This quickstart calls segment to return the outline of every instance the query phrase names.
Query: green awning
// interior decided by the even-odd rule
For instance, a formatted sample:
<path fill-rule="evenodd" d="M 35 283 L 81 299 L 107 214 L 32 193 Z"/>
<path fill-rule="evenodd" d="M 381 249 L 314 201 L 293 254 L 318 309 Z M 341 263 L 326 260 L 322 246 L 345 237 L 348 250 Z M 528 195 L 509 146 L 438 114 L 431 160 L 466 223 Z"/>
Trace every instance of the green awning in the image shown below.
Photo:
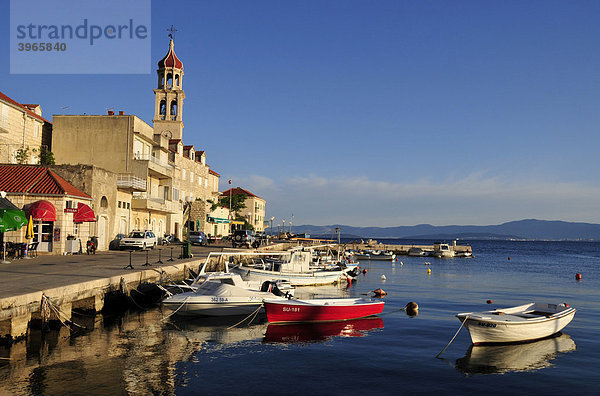
<path fill-rule="evenodd" d="M 228 223 L 232 222 L 228 219 L 215 217 L 209 216 L 208 216 L 208 222 L 217 223 Z"/>

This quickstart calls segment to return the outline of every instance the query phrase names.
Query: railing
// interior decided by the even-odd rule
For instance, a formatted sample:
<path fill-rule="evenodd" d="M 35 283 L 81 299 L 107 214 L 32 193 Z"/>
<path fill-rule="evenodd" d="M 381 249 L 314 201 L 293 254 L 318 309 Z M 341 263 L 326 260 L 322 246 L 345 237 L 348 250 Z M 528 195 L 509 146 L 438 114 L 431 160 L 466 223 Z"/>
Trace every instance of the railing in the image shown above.
<path fill-rule="evenodd" d="M 134 159 L 137 160 L 142 160 L 151 161 L 151 162 L 164 167 L 171 170 L 175 167 L 172 164 L 167 161 L 164 161 L 160 159 L 149 154 L 134 154 Z"/>
<path fill-rule="evenodd" d="M 146 205 L 150 208 L 156 210 L 163 210 L 171 212 L 178 212 L 183 210 L 183 206 L 180 202 L 176 201 L 165 200 L 164 198 L 153 196 L 147 193 L 133 193 L 132 200 L 137 201 L 142 201 L 144 200 L 148 202 Z"/>
<path fill-rule="evenodd" d="M 130 174 L 119 174 L 117 180 L 117 187 L 122 188 L 132 188 L 140 190 L 146 190 L 147 183 L 146 180 Z"/>

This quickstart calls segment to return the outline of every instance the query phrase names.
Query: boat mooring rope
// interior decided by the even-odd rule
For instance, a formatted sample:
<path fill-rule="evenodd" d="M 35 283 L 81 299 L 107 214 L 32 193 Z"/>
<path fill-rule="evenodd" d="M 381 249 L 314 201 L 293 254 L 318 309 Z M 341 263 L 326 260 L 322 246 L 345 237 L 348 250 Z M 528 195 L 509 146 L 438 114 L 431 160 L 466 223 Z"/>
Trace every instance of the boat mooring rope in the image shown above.
<path fill-rule="evenodd" d="M 441 352 L 438 353 L 436 356 L 437 359 L 449 346 L 453 341 L 460 331 L 468 319 L 469 318 L 468 314 L 462 322 L 461 325 L 455 334 L 450 341 Z"/>
<path fill-rule="evenodd" d="M 48 308 L 54 312 L 57 318 L 63 325 L 67 327 L 73 325 L 83 329 L 87 329 L 86 327 L 75 322 L 69 319 L 67 315 L 62 312 L 49 298 L 49 297 L 42 293 L 42 310 L 47 309 Z"/>
<path fill-rule="evenodd" d="M 264 306 L 264 303 L 263 303 L 253 312 L 245 318 L 243 319 L 239 322 L 227 328 L 227 330 L 231 329 L 239 325 L 245 321 L 249 318 L 254 315 L 250 321 L 249 320 L 249 324 L 251 323 L 258 314 L 259 310 Z"/>
<path fill-rule="evenodd" d="M 173 312 L 165 317 L 162 318 L 163 321 L 169 318 L 178 312 L 187 302 L 190 297 L 189 296 L 185 298 L 185 299 L 179 307 Z"/>

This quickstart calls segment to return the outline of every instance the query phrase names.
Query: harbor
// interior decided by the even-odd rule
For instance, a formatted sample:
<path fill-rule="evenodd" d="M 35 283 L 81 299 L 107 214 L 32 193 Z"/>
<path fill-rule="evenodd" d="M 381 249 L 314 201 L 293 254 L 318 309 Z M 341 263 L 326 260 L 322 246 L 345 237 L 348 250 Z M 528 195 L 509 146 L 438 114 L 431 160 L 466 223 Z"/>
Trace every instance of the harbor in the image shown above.
<path fill-rule="evenodd" d="M 89 255 L 76 255 L 60 256 L 44 255 L 29 259 L 20 259 L 3 265 L 1 271 L 4 285 L 0 291 L 0 339 L 8 341 L 24 338 L 31 325 L 40 326 L 43 321 L 58 322 L 71 321 L 73 310 L 94 313 L 114 309 L 121 310 L 124 303 L 121 297 L 125 297 L 125 306 L 130 298 L 141 301 L 148 299 L 156 301 L 160 296 L 148 296 L 148 290 L 140 292 L 147 285 L 178 282 L 190 276 L 190 270 L 196 274 L 210 252 L 222 252 L 225 246 L 193 247 L 193 258 L 180 259 L 181 246 L 165 246 L 151 251 L 112 251 Z M 344 249 L 360 251 L 374 248 L 388 250 L 398 254 L 406 254 L 413 245 L 380 244 L 371 242 L 363 244 L 327 244 L 327 248 L 336 251 Z M 321 240 L 314 240 L 310 243 L 291 240 L 270 244 L 258 250 L 266 252 L 308 246 L 323 245 Z M 472 252 L 471 246 L 452 246 L 458 252 L 467 251 Z M 47 314 L 43 312 L 44 301 L 53 305 Z M 433 250 L 433 245 L 418 245 L 425 250 Z"/>
<path fill-rule="evenodd" d="M 61 326 L 47 330 L 30 328 L 29 337 L 0 348 L 0 394 L 77 394 L 93 388 L 102 394 L 192 394 L 201 387 L 206 394 L 256 394 L 265 389 L 265 372 L 270 373 L 269 386 L 284 387 L 287 380 L 305 385 L 289 393 L 336 393 L 368 388 L 387 393 L 400 386 L 408 393 L 418 393 L 430 389 L 431 385 L 409 380 L 424 371 L 437 372 L 437 387 L 452 392 L 474 392 L 481 387 L 507 386 L 525 392 L 536 390 L 551 393 L 559 383 L 569 382 L 570 370 L 578 370 L 578 380 L 569 384 L 580 394 L 591 394 L 597 383 L 594 367 L 598 365 L 598 344 L 595 340 L 600 314 L 594 297 L 598 287 L 598 243 L 472 241 L 475 259 L 437 259 L 407 256 L 396 262 L 362 261 L 360 266 L 368 271 L 349 286 L 345 284 L 301 288 L 319 298 L 357 298 L 368 291 L 381 288 L 387 292 L 384 311 L 373 318 L 324 324 L 277 325 L 267 323 L 264 317 L 236 326 L 244 317 L 189 319 L 168 318 L 168 313 L 155 304 L 143 304 L 142 296 L 133 291 L 132 297 L 142 308 L 133 305 L 124 312 L 102 312 L 96 316 L 75 311 L 71 321 L 87 328 Z M 196 266 L 211 251 L 221 251 L 220 247 L 193 247 L 193 259 L 178 260 L 156 265 L 158 251 L 149 251 L 150 266 L 145 266 L 145 252 L 133 253 L 132 268 L 122 269 L 129 264 L 129 252 L 114 252 L 85 256 L 64 256 L 53 262 L 45 259 L 17 260 L 2 267 L 5 287 L 1 291 L 3 297 L 23 289 L 28 295 L 37 287 L 44 290 L 72 283 L 81 283 L 106 278 L 140 279 L 147 272 L 165 271 L 177 276 L 175 268 L 197 270 Z M 471 345 L 469 334 L 464 328 L 439 360 L 435 358 L 462 323 L 454 316 L 459 312 L 480 311 L 526 303 L 531 299 L 570 303 L 578 312 L 560 336 L 531 343 L 495 347 Z M 360 375 L 345 381 L 324 381 L 319 375 L 325 371 L 338 378 L 348 371 L 343 362 L 359 362 Z M 419 302 L 419 314 L 410 318 L 401 308 L 409 301 Z M 390 370 L 406 373 L 395 381 L 389 382 Z M 574 271 L 583 274 L 581 282 L 573 278 Z M 314 379 L 302 381 L 309 372 Z M 252 249 L 238 249 L 243 253 Z"/>

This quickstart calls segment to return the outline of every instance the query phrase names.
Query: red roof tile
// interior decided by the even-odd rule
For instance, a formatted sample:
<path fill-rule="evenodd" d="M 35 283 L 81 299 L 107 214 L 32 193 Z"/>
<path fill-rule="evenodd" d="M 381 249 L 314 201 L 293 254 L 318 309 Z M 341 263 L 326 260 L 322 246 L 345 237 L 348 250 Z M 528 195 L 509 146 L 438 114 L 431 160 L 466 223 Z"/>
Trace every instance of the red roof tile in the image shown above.
<path fill-rule="evenodd" d="M 254 194 L 246 190 L 239 187 L 235 187 L 237 188 L 232 188 L 222 192 L 222 195 L 226 196 L 230 195 L 234 195 L 238 194 L 245 195 L 253 197 L 260 198 Z"/>
<path fill-rule="evenodd" d="M 27 106 L 35 106 L 33 105 L 24 105 L 17 102 L 1 92 L 0 93 L 0 99 L 10 103 L 18 107 L 23 110 L 32 117 L 38 119 L 38 120 L 50 123 L 50 122 L 29 109 Z"/>
<path fill-rule="evenodd" d="M 81 191 L 66 181 L 54 172 L 45 167 L 30 165 L 6 165 L 0 165 L 0 191 L 5 191 L 8 193 L 14 193 L 44 195 L 73 196 L 82 198 L 91 199 L 89 195 Z"/>
<path fill-rule="evenodd" d="M 217 176 L 221 177 L 219 176 L 221 175 L 216 172 L 210 169 L 209 170 L 209 174 L 213 174 L 213 175 Z"/>

